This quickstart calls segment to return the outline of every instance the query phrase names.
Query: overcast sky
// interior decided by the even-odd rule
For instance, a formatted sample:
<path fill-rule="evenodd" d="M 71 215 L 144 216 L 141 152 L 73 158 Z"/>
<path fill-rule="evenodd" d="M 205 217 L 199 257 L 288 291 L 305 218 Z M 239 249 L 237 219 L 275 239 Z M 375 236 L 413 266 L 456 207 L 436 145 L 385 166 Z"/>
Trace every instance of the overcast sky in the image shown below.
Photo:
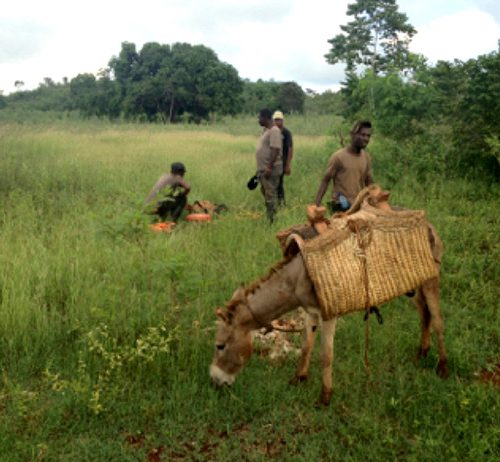
<path fill-rule="evenodd" d="M 330 66 L 323 57 L 329 50 L 328 40 L 340 32 L 339 26 L 351 20 L 345 14 L 349 0 L 88 0 L 84 1 L 52 0 L 30 0 L 10 1 L 4 0 L 0 9 L 0 90 L 7 94 L 15 90 L 14 81 L 19 80 L 25 83 L 24 89 L 35 89 L 46 76 L 59 83 L 65 77 L 71 79 L 80 73 L 95 73 L 106 66 L 112 56 L 118 54 L 124 41 L 135 43 L 138 51 L 145 42 L 203 44 L 213 49 L 221 60 L 234 66 L 242 78 L 284 81 L 295 81 L 304 88 L 310 88 L 320 92 L 330 88 L 336 90 L 343 77 L 343 65 Z M 410 22 L 418 31 L 410 47 L 412 51 L 424 54 L 432 63 L 438 60 L 465 60 L 497 50 L 500 33 L 500 0 L 398 0 L 399 11 L 407 14 Z"/>

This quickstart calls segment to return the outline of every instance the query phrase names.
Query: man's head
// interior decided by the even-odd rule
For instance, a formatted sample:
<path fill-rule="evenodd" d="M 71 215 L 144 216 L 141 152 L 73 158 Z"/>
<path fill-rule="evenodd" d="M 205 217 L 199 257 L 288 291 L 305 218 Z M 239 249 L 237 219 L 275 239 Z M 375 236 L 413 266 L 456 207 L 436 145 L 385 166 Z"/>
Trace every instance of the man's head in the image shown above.
<path fill-rule="evenodd" d="M 356 121 L 351 130 L 351 144 L 353 148 L 358 151 L 365 148 L 369 143 L 372 131 L 372 125 L 370 121 L 366 120 Z"/>
<path fill-rule="evenodd" d="M 258 121 L 260 126 L 265 127 L 270 127 L 271 124 L 272 126 L 272 113 L 269 109 L 265 108 L 259 112 Z"/>
<path fill-rule="evenodd" d="M 171 173 L 175 175 L 179 175 L 184 176 L 186 169 L 183 163 L 179 162 L 175 162 L 171 164 Z"/>
<path fill-rule="evenodd" d="M 275 111 L 272 117 L 276 126 L 277 126 L 281 129 L 283 126 L 283 113 L 280 111 Z"/>

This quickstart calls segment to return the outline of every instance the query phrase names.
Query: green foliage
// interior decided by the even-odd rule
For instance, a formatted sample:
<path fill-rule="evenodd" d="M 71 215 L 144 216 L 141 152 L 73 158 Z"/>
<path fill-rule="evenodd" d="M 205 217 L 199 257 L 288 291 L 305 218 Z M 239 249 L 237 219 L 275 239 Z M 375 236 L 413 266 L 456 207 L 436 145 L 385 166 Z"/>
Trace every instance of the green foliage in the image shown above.
<path fill-rule="evenodd" d="M 210 113 L 235 114 L 240 110 L 240 97 L 242 90 L 242 83 L 235 69 L 231 65 L 220 62 L 212 50 L 202 45 L 193 46 L 186 43 L 176 43 L 171 46 L 154 43 L 146 43 L 138 54 L 134 44 L 123 42 L 120 54 L 110 60 L 109 65 L 123 99 L 124 114 L 128 117 L 152 121 L 160 118 L 165 121 L 173 122 L 186 113 L 191 120 L 198 122 L 209 117 Z"/>
<path fill-rule="evenodd" d="M 342 113 L 348 120 L 363 118 L 371 119 L 377 131 L 396 142 L 403 142 L 409 146 L 434 146 L 435 158 L 428 165 L 435 165 L 435 161 L 450 174 L 479 176 L 487 180 L 500 178 L 500 166 L 495 148 L 495 137 L 500 131 L 499 103 L 500 99 L 499 75 L 500 71 L 500 60 L 498 51 L 462 63 L 457 61 L 453 63 L 439 62 L 435 67 L 427 67 L 425 62 L 420 62 L 411 78 L 398 72 L 389 72 L 382 76 L 376 76 L 370 70 L 359 76 L 352 72 L 348 73 L 341 92 L 345 103 Z M 426 163 L 431 159 L 425 154 Z"/>
<path fill-rule="evenodd" d="M 330 114 L 341 115 L 343 111 L 344 103 L 341 93 L 328 90 L 322 93 L 313 92 L 315 91 L 308 89 L 306 91 L 306 97 L 304 103 L 304 111 L 309 114 Z"/>
<path fill-rule="evenodd" d="M 52 391 L 62 394 L 72 393 L 74 399 L 82 402 L 96 415 L 110 411 L 108 403 L 114 401 L 127 391 L 123 386 L 123 381 L 128 382 L 132 373 L 142 369 L 151 374 L 153 366 L 161 370 L 166 357 L 172 354 L 172 344 L 178 340 L 178 326 L 170 319 L 166 319 L 160 325 L 148 328 L 146 332 L 136 338 L 132 345 L 123 345 L 122 341 L 112 335 L 106 325 L 102 324 L 84 335 L 85 342 L 78 354 L 79 359 L 76 373 L 71 378 L 63 379 L 60 374 L 45 370 L 43 374 L 46 384 Z M 175 307 L 169 312 L 169 317 L 174 317 L 177 311 Z"/>
<path fill-rule="evenodd" d="M 351 98 L 354 102 L 353 107 L 357 107 L 358 111 L 354 114 L 354 118 L 365 118 L 374 119 L 378 130 L 385 136 L 398 141 L 411 138 L 421 134 L 428 128 L 426 122 L 435 119 L 438 113 L 438 107 L 435 101 L 434 94 L 430 89 L 421 85 L 408 83 L 397 73 L 391 73 L 383 77 L 375 77 L 371 72 L 367 72 L 365 76 L 357 81 L 357 85 L 351 94 Z"/>
<path fill-rule="evenodd" d="M 296 82 L 284 82 L 279 85 L 276 97 L 276 108 L 278 108 L 287 114 L 292 113 L 302 113 L 304 108 L 305 94 L 301 87 Z"/>
<path fill-rule="evenodd" d="M 97 82 L 95 76 L 92 74 L 86 73 L 88 74 L 80 74 L 71 80 L 70 87 L 71 95 L 75 105 L 81 112 L 84 116 L 98 115 L 96 111 L 98 99 L 97 96 Z"/>
<path fill-rule="evenodd" d="M 254 82 L 245 79 L 244 83 L 242 99 L 243 103 L 243 112 L 250 114 L 257 114 L 261 109 L 266 108 L 273 110 L 280 110 L 286 114 L 295 113 L 303 113 L 306 95 L 300 86 L 295 82 L 288 82 L 264 81 L 260 79 Z"/>
<path fill-rule="evenodd" d="M 17 91 L 5 97 L 3 108 L 7 107 L 12 110 L 39 111 L 57 111 L 62 114 L 66 111 L 73 109 L 69 85 L 66 79 L 61 83 L 54 83 L 50 78 L 46 78 L 44 82 L 40 84 L 38 88 L 32 91 Z M 2 106 L 0 103 L 0 110 Z"/>
<path fill-rule="evenodd" d="M 491 171 L 500 179 L 500 164 L 497 156 L 492 148 L 491 139 L 500 133 L 500 48 L 496 51 L 468 61 L 462 67 L 465 83 L 465 90 L 459 102 L 455 115 L 455 123 L 453 123 L 457 159 L 459 168 L 472 166 L 486 172 Z"/>
<path fill-rule="evenodd" d="M 351 22 L 341 26 L 342 33 L 329 40 L 332 49 L 324 56 L 329 64 L 345 63 L 348 74 L 369 66 L 374 75 L 382 74 L 394 70 L 402 71 L 408 67 L 412 61 L 408 46 L 412 37 L 417 32 L 408 22 L 407 15 L 399 12 L 396 0 L 358 0 L 348 5 L 347 15 L 354 18 Z"/>
<path fill-rule="evenodd" d="M 243 104 L 243 112 L 250 114 L 258 114 L 259 111 L 264 108 L 269 108 L 272 110 L 278 107 L 278 103 L 276 98 L 279 90 L 280 82 L 270 81 L 265 81 L 258 79 L 255 83 L 248 80 L 244 80 L 243 96 L 242 94 Z"/>

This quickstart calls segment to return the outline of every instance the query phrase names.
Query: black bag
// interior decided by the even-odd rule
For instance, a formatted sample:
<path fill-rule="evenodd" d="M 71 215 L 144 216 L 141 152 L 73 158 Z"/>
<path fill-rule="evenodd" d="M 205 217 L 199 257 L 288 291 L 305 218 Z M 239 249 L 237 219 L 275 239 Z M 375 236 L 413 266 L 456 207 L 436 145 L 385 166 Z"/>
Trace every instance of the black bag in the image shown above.
<path fill-rule="evenodd" d="M 253 190 L 257 188 L 259 181 L 259 177 L 256 173 L 255 175 L 251 177 L 249 181 L 247 183 L 247 187 L 249 190 Z"/>

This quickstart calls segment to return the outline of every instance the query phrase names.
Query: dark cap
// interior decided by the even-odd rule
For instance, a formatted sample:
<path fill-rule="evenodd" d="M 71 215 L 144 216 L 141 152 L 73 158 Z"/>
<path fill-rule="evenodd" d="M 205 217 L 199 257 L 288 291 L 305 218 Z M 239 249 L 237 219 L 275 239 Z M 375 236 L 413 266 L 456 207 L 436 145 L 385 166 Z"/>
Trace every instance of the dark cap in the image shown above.
<path fill-rule="evenodd" d="M 185 165 L 183 163 L 179 162 L 175 162 L 171 164 L 171 172 L 174 173 L 185 173 L 186 171 Z"/>

